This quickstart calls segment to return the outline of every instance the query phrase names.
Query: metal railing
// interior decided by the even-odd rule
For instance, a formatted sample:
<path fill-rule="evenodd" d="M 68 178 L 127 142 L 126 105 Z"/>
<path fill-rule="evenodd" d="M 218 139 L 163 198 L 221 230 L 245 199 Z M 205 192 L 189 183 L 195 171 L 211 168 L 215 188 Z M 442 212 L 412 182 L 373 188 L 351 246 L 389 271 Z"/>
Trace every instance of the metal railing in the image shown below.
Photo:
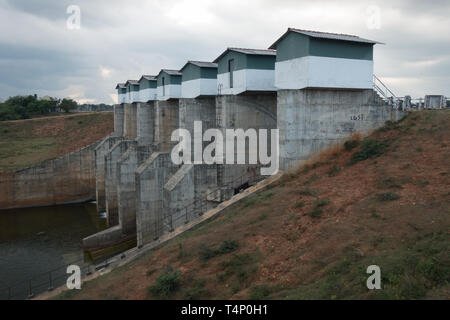
<path fill-rule="evenodd" d="M 373 87 L 375 91 L 379 94 L 385 103 L 393 107 L 394 109 L 398 109 L 401 103 L 401 102 L 400 98 L 395 95 L 374 73 L 373 78 Z"/>

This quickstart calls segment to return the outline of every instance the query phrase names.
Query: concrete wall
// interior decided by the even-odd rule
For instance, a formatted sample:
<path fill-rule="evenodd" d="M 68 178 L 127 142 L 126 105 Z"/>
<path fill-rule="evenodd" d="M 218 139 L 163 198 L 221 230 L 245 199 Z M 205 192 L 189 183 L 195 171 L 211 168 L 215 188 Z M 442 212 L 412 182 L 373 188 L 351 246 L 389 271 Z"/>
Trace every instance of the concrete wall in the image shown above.
<path fill-rule="evenodd" d="M 126 140 L 122 140 L 124 141 L 119 141 L 115 144 L 111 148 L 105 156 L 105 197 L 107 218 L 108 226 L 114 226 L 119 224 L 118 205 L 118 195 L 117 191 L 118 179 L 118 162 L 123 153 L 128 149 L 130 145 L 134 141 Z"/>
<path fill-rule="evenodd" d="M 169 153 L 154 152 L 135 172 L 136 194 L 136 223 L 137 243 L 140 245 L 152 241 L 161 235 L 170 228 L 166 223 L 163 201 L 164 200 L 163 191 L 163 187 L 168 180 L 170 176 L 178 170 L 178 166 L 173 165 Z"/>
<path fill-rule="evenodd" d="M 172 148 L 170 148 L 174 143 L 171 142 L 171 138 L 172 132 L 178 128 L 179 124 L 179 99 L 171 99 L 173 100 L 161 101 L 156 101 L 155 128 L 155 144 L 161 152 L 167 152 Z"/>
<path fill-rule="evenodd" d="M 105 157 L 113 145 L 122 140 L 122 137 L 116 137 L 110 136 L 101 141 L 96 147 L 94 151 L 95 153 L 95 170 L 96 190 L 96 194 L 97 212 L 104 212 L 106 209 L 105 184 Z"/>
<path fill-rule="evenodd" d="M 276 93 L 267 92 L 258 94 L 228 95 L 220 96 L 216 97 L 216 115 L 217 127 L 221 129 L 224 137 L 226 136 L 226 129 L 235 129 L 242 128 L 244 131 L 250 128 L 259 129 L 272 129 L 276 128 L 277 122 L 277 98 Z M 218 182 L 221 186 L 231 182 L 230 187 L 236 188 L 252 179 L 254 176 L 259 174 L 259 170 L 256 169 L 257 165 L 235 165 L 225 164 L 218 167 Z M 245 152 L 247 160 L 249 152 L 248 144 L 247 142 L 245 150 L 238 150 L 235 142 L 235 160 L 239 152 Z M 238 179 L 242 176 L 242 180 Z"/>
<path fill-rule="evenodd" d="M 137 106 L 136 102 L 131 104 L 124 104 L 124 119 L 123 134 L 126 139 L 131 140 L 136 138 L 137 136 Z"/>
<path fill-rule="evenodd" d="M 118 207 L 119 223 L 124 234 L 134 234 L 136 230 L 136 207 L 135 172 L 138 166 L 137 145 L 136 143 L 130 145 L 128 149 L 119 159 L 117 165 L 117 183 Z"/>
<path fill-rule="evenodd" d="M 277 119 L 280 137 L 280 169 L 284 170 L 296 167 L 315 153 L 347 138 L 357 132 L 364 134 L 383 125 L 388 120 L 397 121 L 406 114 L 401 111 L 394 110 L 389 106 L 380 104 L 378 98 L 373 90 L 348 90 L 306 89 L 302 90 L 278 90 Z"/>
<path fill-rule="evenodd" d="M 155 127 L 155 116 L 156 102 L 152 101 L 147 103 L 137 103 L 137 137 L 139 145 L 149 145 L 154 143 Z"/>
<path fill-rule="evenodd" d="M 45 206 L 81 202 L 95 199 L 96 192 L 95 171 L 95 149 L 99 143 L 99 141 L 87 147 L 54 160 L 46 161 L 39 165 L 14 172 L 4 173 L 0 173 L 0 209 L 19 208 L 26 207 Z"/>
<path fill-rule="evenodd" d="M 124 130 L 124 106 L 123 104 L 121 105 L 114 105 L 114 133 L 111 135 L 119 137 L 123 136 Z"/>

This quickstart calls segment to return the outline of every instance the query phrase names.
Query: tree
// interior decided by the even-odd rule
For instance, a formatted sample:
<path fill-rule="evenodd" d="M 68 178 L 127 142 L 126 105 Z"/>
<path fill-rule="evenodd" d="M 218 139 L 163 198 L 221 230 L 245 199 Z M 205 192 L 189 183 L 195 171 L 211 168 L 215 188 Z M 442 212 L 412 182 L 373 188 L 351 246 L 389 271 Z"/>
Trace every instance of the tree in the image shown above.
<path fill-rule="evenodd" d="M 67 113 L 76 108 L 77 108 L 78 105 L 77 102 L 71 99 L 68 99 L 64 98 L 61 102 L 59 106 L 59 107 Z"/>

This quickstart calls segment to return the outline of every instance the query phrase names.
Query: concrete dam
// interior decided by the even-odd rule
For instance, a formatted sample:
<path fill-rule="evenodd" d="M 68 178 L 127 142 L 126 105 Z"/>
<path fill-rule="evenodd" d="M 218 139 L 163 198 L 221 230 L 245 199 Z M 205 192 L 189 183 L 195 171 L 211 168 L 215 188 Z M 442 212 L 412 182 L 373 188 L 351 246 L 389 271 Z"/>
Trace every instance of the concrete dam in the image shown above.
<path fill-rule="evenodd" d="M 95 170 L 97 210 L 106 213 L 109 229 L 83 239 L 85 250 L 98 250 L 136 238 L 138 247 L 151 242 L 196 218 L 246 188 L 265 178 L 260 169 L 266 166 L 259 161 L 255 163 L 231 164 L 219 161 L 210 164 L 186 161 L 180 164 L 174 163 L 171 155 L 177 143 L 174 133 L 177 129 L 185 129 L 192 137 L 208 135 L 209 129 L 217 129 L 225 137 L 228 130 L 269 130 L 278 129 L 277 140 L 268 135 L 269 150 L 276 150 L 277 163 L 281 171 L 295 168 L 314 154 L 357 133 L 366 134 L 383 125 L 387 120 L 396 121 L 405 116 L 405 111 L 395 108 L 373 88 L 373 47 L 377 42 L 355 36 L 330 34 L 293 29 L 289 29 L 268 49 L 227 48 L 214 62 L 188 61 L 181 70 L 162 69 L 157 76 L 144 75 L 138 80 L 129 80 L 116 86 L 119 103 L 114 106 L 114 133 L 95 147 Z M 254 151 L 248 142 L 243 148 L 233 145 L 232 155 L 249 159 Z M 200 148 L 190 141 L 192 151 Z M 201 147 L 207 147 L 210 142 L 201 141 Z"/>

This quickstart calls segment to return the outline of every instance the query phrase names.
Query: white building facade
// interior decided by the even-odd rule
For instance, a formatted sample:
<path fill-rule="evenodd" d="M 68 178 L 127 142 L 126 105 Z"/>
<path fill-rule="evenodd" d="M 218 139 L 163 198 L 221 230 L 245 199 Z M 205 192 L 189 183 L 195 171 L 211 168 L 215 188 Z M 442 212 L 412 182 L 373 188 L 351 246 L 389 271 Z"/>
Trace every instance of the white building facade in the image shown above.
<path fill-rule="evenodd" d="M 277 91 L 274 84 L 275 74 L 275 70 L 276 50 L 270 50 L 250 49 L 234 48 L 229 48 L 219 56 L 214 62 L 218 64 L 217 89 L 219 95 L 236 95 L 248 91 Z"/>

